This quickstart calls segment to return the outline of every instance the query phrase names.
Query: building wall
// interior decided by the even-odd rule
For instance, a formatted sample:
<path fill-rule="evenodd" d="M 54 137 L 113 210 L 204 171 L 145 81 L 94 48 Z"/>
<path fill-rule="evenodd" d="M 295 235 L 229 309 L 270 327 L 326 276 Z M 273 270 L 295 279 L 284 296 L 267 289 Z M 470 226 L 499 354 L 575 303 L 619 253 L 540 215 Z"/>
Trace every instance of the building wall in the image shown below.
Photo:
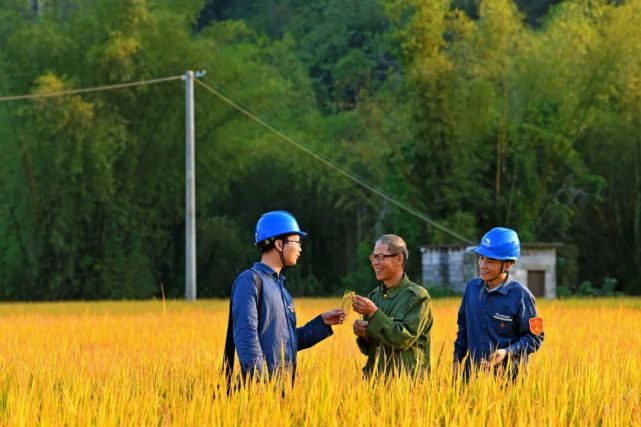
<path fill-rule="evenodd" d="M 523 249 L 519 260 L 512 270 L 512 274 L 516 280 L 528 287 L 528 270 L 537 270 L 545 272 L 545 285 L 544 298 L 556 298 L 556 249 L 535 249 L 533 250 Z"/>
<path fill-rule="evenodd" d="M 441 251 L 434 249 L 428 249 L 423 251 L 422 252 L 422 279 L 424 285 L 435 285 L 444 284 L 441 271 Z"/>
<path fill-rule="evenodd" d="M 474 267 L 469 265 L 469 257 L 463 248 L 422 248 L 422 267 L 423 283 L 426 285 L 447 285 L 460 292 L 464 291 L 465 285 L 470 278 L 474 277 Z"/>

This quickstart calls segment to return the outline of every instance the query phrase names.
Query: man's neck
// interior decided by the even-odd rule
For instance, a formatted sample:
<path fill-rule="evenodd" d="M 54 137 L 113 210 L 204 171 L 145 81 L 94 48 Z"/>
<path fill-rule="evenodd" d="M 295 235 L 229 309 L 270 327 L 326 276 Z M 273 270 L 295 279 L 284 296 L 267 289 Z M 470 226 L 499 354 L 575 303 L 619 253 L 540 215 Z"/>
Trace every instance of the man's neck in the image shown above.
<path fill-rule="evenodd" d="M 384 285 L 386 289 L 387 290 L 391 289 L 399 285 L 402 280 L 404 276 L 404 271 L 401 271 L 401 272 L 391 279 L 383 281 Z"/>
<path fill-rule="evenodd" d="M 490 282 L 486 282 L 487 287 L 490 291 L 498 287 L 504 283 L 507 279 L 508 278 L 508 274 L 509 273 L 505 272 Z"/>
<path fill-rule="evenodd" d="M 273 269 L 276 274 L 279 275 L 283 267 L 280 258 L 274 251 L 267 253 L 263 254 L 261 258 L 261 263 L 266 265 Z"/>

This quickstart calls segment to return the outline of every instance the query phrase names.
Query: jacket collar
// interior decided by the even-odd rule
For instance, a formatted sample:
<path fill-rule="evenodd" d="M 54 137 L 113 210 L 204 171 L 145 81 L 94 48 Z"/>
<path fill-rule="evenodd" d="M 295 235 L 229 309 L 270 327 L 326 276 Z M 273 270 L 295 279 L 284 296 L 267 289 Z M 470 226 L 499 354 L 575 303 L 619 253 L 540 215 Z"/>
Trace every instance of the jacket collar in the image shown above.
<path fill-rule="evenodd" d="M 386 290 L 385 285 L 381 282 L 380 288 L 380 292 L 385 295 L 387 295 L 387 299 L 392 299 L 397 295 L 410 283 L 411 283 L 406 273 L 404 273 L 399 284 L 388 290 Z"/>
<path fill-rule="evenodd" d="M 266 275 L 273 277 L 277 282 L 282 281 L 284 282 L 285 278 L 285 276 L 281 273 L 280 275 L 275 272 L 271 267 L 261 262 L 255 262 L 252 268 Z"/>
<path fill-rule="evenodd" d="M 507 295 L 512 286 L 515 281 L 513 277 L 508 273 L 506 280 L 497 288 L 491 291 L 488 291 L 486 285 L 484 281 L 479 279 L 478 283 L 476 287 L 484 289 L 488 293 L 492 293 L 497 292 L 502 294 Z"/>

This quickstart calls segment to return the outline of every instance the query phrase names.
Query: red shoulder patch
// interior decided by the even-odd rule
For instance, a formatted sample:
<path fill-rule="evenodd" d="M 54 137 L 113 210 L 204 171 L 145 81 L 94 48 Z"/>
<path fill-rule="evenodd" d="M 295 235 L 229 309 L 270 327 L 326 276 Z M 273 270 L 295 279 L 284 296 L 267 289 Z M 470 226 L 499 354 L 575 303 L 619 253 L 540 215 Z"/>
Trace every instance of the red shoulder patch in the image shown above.
<path fill-rule="evenodd" d="M 529 322 L 530 330 L 533 334 L 538 336 L 539 335 L 543 332 L 543 322 L 542 318 L 538 317 L 534 317 L 529 319 Z"/>

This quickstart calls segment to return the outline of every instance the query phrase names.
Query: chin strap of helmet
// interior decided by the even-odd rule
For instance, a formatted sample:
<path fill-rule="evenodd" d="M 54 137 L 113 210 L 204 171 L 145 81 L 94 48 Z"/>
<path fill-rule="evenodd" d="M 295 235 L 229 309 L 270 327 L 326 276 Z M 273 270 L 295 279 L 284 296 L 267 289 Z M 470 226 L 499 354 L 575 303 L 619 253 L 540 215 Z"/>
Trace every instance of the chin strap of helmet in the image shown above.
<path fill-rule="evenodd" d="M 276 248 L 275 248 L 279 254 L 279 255 L 282 265 L 283 268 L 288 267 L 284 255 L 284 247 L 285 243 L 282 239 L 281 242 L 283 242 L 283 250 L 279 250 Z"/>

